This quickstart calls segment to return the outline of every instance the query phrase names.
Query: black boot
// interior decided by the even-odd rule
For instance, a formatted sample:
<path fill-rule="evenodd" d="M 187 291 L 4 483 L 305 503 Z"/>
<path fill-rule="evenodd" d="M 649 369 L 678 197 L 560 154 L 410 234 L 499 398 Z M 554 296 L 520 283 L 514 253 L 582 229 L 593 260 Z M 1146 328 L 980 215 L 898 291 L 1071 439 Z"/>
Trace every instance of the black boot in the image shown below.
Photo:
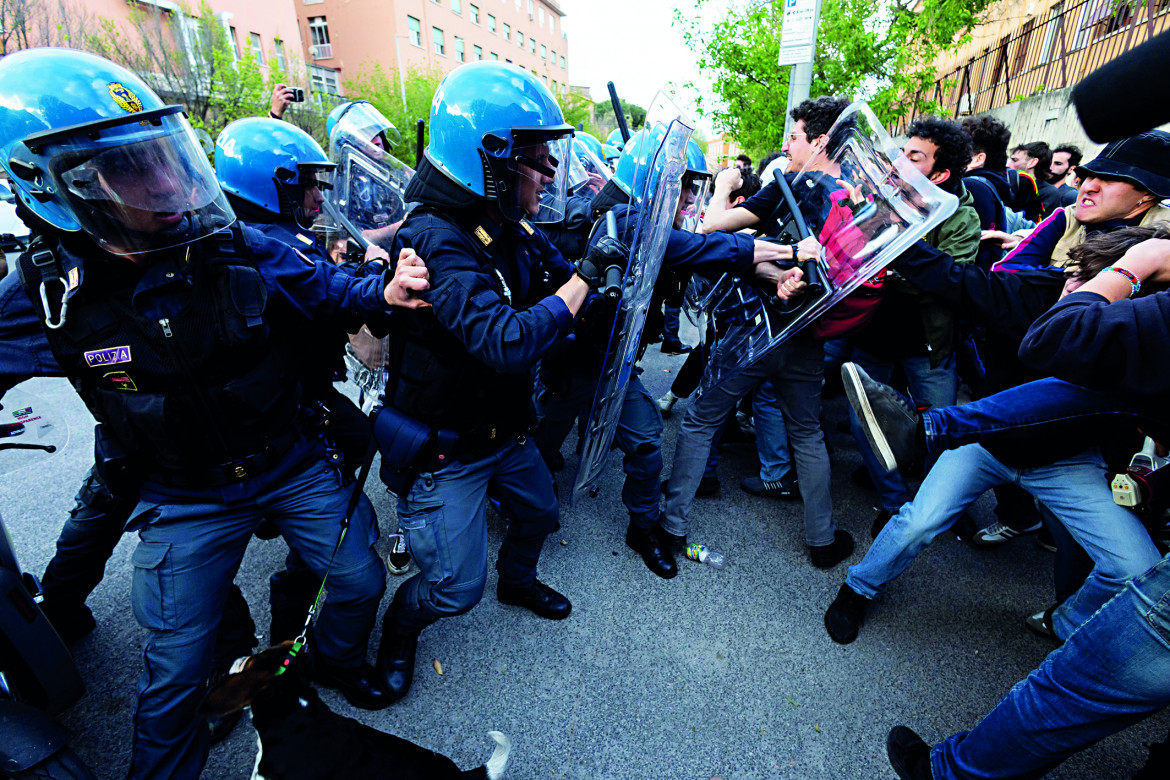
<path fill-rule="evenodd" d="M 497 600 L 503 604 L 524 607 L 540 617 L 553 620 L 560 620 L 568 617 L 571 611 L 571 603 L 567 597 L 538 580 L 534 580 L 532 584 L 527 586 L 515 586 L 500 581 L 497 585 Z"/>
<path fill-rule="evenodd" d="M 335 664 L 317 652 L 313 657 L 313 678 L 319 685 L 338 690 L 353 707 L 368 710 L 380 710 L 390 705 L 394 701 L 383 687 L 379 676 L 373 667 L 364 662 L 354 667 L 342 667 Z"/>
<path fill-rule="evenodd" d="M 869 599 L 857 593 L 846 584 L 842 584 L 837 596 L 825 613 L 824 622 L 831 639 L 840 644 L 849 644 L 855 640 L 869 603 Z"/>
<path fill-rule="evenodd" d="M 933 780 L 930 759 L 931 748 L 912 730 L 904 726 L 895 726 L 887 737 L 887 755 L 891 765 L 901 780 Z"/>
<path fill-rule="evenodd" d="M 385 614 L 382 627 L 383 632 L 377 656 L 377 669 L 383 686 L 392 704 L 405 696 L 412 685 L 419 631 L 403 630 L 397 627 L 392 607 Z"/>
<path fill-rule="evenodd" d="M 662 578 L 667 579 L 675 577 L 678 572 L 677 565 L 668 540 L 661 537 L 663 533 L 657 523 L 648 528 L 639 527 L 631 520 L 627 530 L 626 543 L 630 548 L 639 553 L 647 566 L 653 573 Z"/>
<path fill-rule="evenodd" d="M 835 531 L 834 541 L 828 545 L 820 546 L 810 546 L 811 561 L 814 566 L 821 569 L 831 568 L 849 557 L 854 552 L 854 541 L 851 535 L 844 531 L 839 529 Z"/>

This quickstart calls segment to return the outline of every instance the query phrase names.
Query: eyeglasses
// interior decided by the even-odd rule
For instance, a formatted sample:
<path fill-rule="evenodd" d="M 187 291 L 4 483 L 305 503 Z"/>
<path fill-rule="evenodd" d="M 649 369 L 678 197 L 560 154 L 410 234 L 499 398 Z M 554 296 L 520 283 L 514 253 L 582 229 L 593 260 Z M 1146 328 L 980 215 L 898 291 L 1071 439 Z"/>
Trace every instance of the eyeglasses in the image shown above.
<path fill-rule="evenodd" d="M 796 131 L 792 131 L 788 136 L 788 142 L 795 142 L 799 137 L 804 136 L 806 139 L 808 134 Z"/>

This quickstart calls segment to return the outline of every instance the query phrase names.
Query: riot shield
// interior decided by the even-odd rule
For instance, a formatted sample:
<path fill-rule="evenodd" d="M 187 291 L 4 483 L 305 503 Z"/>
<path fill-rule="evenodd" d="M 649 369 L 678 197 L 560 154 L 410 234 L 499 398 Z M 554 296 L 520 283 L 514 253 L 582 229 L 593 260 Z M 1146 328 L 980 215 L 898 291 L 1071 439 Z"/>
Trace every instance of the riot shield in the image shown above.
<path fill-rule="evenodd" d="M 354 146 L 344 146 L 334 175 L 331 200 L 340 216 L 358 230 L 372 243 L 385 244 L 383 248 L 389 249 L 390 240 L 383 241 L 383 236 L 390 236 L 407 214 L 405 190 L 415 171 L 387 153 L 376 159 Z"/>
<path fill-rule="evenodd" d="M 871 279 L 915 242 L 954 213 L 958 205 L 957 198 L 933 185 L 904 157 L 865 102 L 855 102 L 844 111 L 830 131 L 826 150 L 812 158 L 792 182 L 784 200 L 797 208 L 782 207 L 778 212 L 782 235 L 789 241 L 801 238 L 801 221 L 822 246 L 820 258 L 800 264 L 808 286 L 804 294 L 786 302 L 776 298 L 775 288 L 736 278 L 726 289 L 688 296 L 688 308 L 701 307 L 716 328 L 718 341 L 699 388 L 700 392 L 734 375 L 828 312 L 831 308 Z M 779 174 L 776 183 L 782 187 L 788 182 Z"/>
<path fill-rule="evenodd" d="M 11 480 L 15 472 L 24 470 L 41 463 L 53 453 L 63 448 L 69 439 L 68 425 L 57 420 L 58 416 L 50 403 L 30 389 L 36 383 L 27 383 L 4 392 L 0 401 L 0 474 Z M 30 471 L 33 480 L 42 478 L 34 471 Z"/>
<path fill-rule="evenodd" d="M 623 282 L 622 293 L 585 432 L 573 493 L 574 500 L 596 488 L 613 441 L 631 373 L 638 356 L 644 327 L 654 287 L 678 207 L 683 174 L 686 168 L 686 146 L 694 127 L 671 105 L 661 106 L 658 99 L 647 116 L 647 125 L 661 140 L 655 152 L 647 158 L 646 185 L 632 201 L 632 210 L 619 237 L 631 250 Z M 650 118 L 652 111 L 657 120 L 652 126 Z"/>

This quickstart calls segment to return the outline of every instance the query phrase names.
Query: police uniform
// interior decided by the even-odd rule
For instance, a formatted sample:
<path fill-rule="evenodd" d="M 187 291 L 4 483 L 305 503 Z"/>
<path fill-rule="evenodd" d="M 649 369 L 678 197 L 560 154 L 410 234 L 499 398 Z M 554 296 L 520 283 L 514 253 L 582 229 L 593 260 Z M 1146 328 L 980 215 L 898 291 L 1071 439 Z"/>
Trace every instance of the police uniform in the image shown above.
<path fill-rule="evenodd" d="M 499 224 L 468 211 L 455 216 L 423 207 L 411 214 L 398 233 L 397 243 L 426 255 L 432 288 L 425 296 L 432 308 L 409 313 L 399 348 L 401 357 L 387 390 L 387 403 L 405 415 L 435 429 L 450 430 L 457 441 L 447 462 L 436 468 L 424 468 L 399 504 L 399 527 L 406 535 L 409 551 L 421 571 L 400 585 L 391 608 L 398 632 L 416 633 L 437 619 L 467 612 L 481 599 L 487 575 L 486 499 L 489 489 L 511 520 L 496 566 L 502 586 L 526 587 L 535 583 L 537 562 L 543 542 L 556 523 L 559 509 L 550 474 L 528 432 L 534 423 L 533 370 L 539 359 L 572 331 L 573 316 L 562 299 L 552 294 L 571 277 L 573 270 L 542 233 L 527 222 Z"/>
<path fill-rule="evenodd" d="M 126 451 L 138 457 L 144 480 L 140 501 L 130 525 L 141 538 L 132 556 L 134 613 L 140 624 L 151 630 L 140 682 L 131 777 L 197 777 L 206 757 L 207 730 L 195 717 L 227 591 L 260 516 L 270 517 L 318 577 L 325 574 L 349 499 L 337 473 L 325 464 L 319 445 L 299 432 L 295 422 L 299 401 L 296 346 L 284 335 L 303 321 L 347 309 L 371 317 L 385 316 L 382 278 L 355 280 L 332 267 L 310 261 L 246 228 L 234 228 L 192 245 L 152 253 L 146 266 L 109 258 L 58 241 L 52 246 L 65 277 L 74 281 L 65 327 L 55 331 L 42 329 L 42 314 L 13 275 L 0 282 L 0 390 L 34 375 L 67 375 L 96 417 Z M 340 668 L 360 666 L 384 585 L 384 568 L 372 549 L 377 531 L 370 512 L 359 509 L 329 571 L 330 597 L 316 626 L 317 652 Z"/>

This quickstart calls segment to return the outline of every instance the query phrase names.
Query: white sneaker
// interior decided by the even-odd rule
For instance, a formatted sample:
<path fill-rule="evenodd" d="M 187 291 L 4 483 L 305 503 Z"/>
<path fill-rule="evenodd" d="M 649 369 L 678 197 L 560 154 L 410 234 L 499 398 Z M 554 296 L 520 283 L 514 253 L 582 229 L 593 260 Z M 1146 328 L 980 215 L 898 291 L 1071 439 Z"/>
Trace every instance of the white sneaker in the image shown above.
<path fill-rule="evenodd" d="M 996 546 L 1022 535 L 1036 533 L 1041 529 L 1042 523 L 1038 522 L 1023 531 L 1019 531 L 998 521 L 977 532 L 971 539 L 971 543 L 977 546 Z"/>
<path fill-rule="evenodd" d="M 679 399 L 672 391 L 668 391 L 667 394 L 657 400 L 657 405 L 664 418 L 669 418 L 672 408 Z"/>
<path fill-rule="evenodd" d="M 399 533 L 388 536 L 392 543 L 390 551 L 385 557 L 385 562 L 390 573 L 399 576 L 405 574 L 410 568 L 411 559 L 407 549 L 404 534 Z"/>

